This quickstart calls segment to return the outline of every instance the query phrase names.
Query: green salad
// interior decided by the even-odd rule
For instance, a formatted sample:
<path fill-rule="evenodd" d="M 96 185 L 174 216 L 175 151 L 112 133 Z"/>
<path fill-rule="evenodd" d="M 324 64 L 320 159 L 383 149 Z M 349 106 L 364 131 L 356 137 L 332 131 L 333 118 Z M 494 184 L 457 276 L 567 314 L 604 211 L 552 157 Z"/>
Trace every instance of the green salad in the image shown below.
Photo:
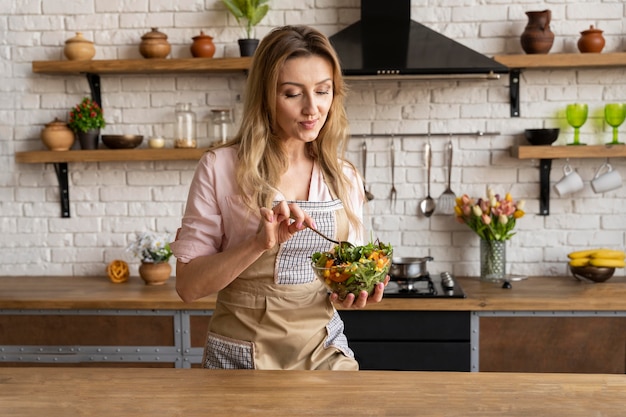
<path fill-rule="evenodd" d="M 344 299 L 350 292 L 356 296 L 364 290 L 371 294 L 376 284 L 384 281 L 391 265 L 392 257 L 392 245 L 375 241 L 363 246 L 339 245 L 329 252 L 317 252 L 312 255 L 312 266 L 317 277 L 322 280 L 329 290 L 338 294 L 339 299 Z"/>

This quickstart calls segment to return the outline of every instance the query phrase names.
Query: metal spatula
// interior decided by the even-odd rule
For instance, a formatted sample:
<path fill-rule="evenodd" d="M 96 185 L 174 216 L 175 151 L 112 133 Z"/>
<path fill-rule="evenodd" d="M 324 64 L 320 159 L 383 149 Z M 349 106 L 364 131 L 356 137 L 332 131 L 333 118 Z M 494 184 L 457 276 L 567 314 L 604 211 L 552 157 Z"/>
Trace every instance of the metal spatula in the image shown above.
<path fill-rule="evenodd" d="M 437 207 L 438 211 L 444 214 L 454 214 L 454 207 L 456 204 L 456 197 L 455 193 L 451 189 L 451 174 L 452 166 L 453 146 L 450 140 L 447 145 L 447 187 L 441 195 L 438 200 Z"/>

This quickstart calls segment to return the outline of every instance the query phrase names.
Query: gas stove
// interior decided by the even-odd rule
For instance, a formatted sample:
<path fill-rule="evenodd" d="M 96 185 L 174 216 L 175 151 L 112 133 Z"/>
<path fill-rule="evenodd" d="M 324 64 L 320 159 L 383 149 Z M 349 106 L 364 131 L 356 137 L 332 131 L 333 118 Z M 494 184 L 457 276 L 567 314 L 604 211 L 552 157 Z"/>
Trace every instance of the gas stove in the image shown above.
<path fill-rule="evenodd" d="M 398 278 L 390 275 L 390 281 L 385 289 L 384 296 L 388 298 L 465 298 L 465 294 L 463 290 L 452 274 L 448 272 L 442 272 L 440 275 L 432 276 L 428 273 L 416 278 Z"/>

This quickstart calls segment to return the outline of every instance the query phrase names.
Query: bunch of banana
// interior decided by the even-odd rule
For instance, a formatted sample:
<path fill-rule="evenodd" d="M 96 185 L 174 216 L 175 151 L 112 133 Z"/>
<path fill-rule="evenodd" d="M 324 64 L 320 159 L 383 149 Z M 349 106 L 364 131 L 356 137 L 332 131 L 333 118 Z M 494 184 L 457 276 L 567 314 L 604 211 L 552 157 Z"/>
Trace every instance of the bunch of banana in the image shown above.
<path fill-rule="evenodd" d="M 626 252 L 619 250 L 614 250 L 603 248 L 599 248 L 597 249 L 592 249 L 572 252 L 567 255 L 570 259 L 569 264 L 572 266 L 593 266 L 598 267 L 621 268 L 625 267 L 626 263 L 625 264 Z"/>

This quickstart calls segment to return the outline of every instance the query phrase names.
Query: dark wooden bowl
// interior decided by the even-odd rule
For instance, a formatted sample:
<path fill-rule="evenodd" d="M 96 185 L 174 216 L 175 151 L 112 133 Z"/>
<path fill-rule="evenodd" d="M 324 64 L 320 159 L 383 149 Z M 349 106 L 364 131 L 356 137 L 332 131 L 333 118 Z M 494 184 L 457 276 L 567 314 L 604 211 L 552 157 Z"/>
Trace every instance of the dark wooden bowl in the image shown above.
<path fill-rule="evenodd" d="M 102 141 L 108 148 L 113 149 L 130 149 L 135 148 L 141 144 L 143 140 L 143 135 L 102 135 Z"/>

